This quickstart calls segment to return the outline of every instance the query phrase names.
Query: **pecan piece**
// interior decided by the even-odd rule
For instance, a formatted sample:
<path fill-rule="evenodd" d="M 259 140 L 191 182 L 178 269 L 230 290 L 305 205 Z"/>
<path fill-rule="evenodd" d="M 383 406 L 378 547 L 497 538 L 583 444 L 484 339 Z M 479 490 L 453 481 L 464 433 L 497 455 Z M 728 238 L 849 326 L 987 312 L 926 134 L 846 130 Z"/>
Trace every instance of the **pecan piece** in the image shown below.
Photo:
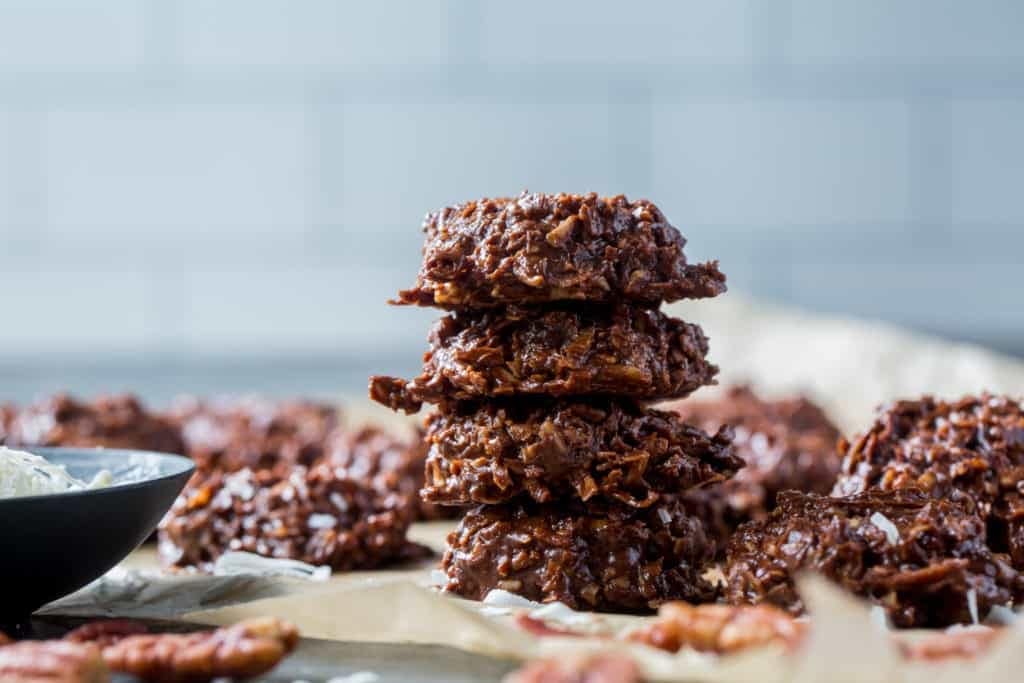
<path fill-rule="evenodd" d="M 796 649 L 806 632 L 806 624 L 798 621 L 780 609 L 768 606 L 739 607 L 713 604 L 696 606 L 681 602 L 672 602 L 661 606 L 656 622 L 632 633 L 628 639 L 671 652 L 687 647 L 700 651 L 725 654 L 776 643 L 782 644 L 789 650 Z"/>
<path fill-rule="evenodd" d="M 954 659 L 969 660 L 987 652 L 1002 634 L 1002 629 L 984 628 L 973 628 L 934 634 L 913 642 L 901 641 L 899 647 L 904 658 L 912 660 L 939 661 Z"/>
<path fill-rule="evenodd" d="M 108 683 L 110 679 L 99 648 L 93 644 L 58 641 L 27 641 L 0 647 L 0 681 L 7 683 Z"/>
<path fill-rule="evenodd" d="M 215 678 L 250 678 L 270 671 L 297 646 L 298 632 L 293 624 L 277 619 L 265 618 L 247 620 L 229 627 L 210 632 L 187 634 L 139 635 L 127 637 L 103 649 L 103 658 L 112 670 L 133 675 L 146 680 L 170 683 L 182 683 L 204 681 Z"/>
<path fill-rule="evenodd" d="M 628 657 L 617 654 L 598 654 L 587 657 L 555 658 L 540 660 L 528 663 L 505 678 L 503 683 L 641 683 L 641 672 L 635 663 Z"/>
<path fill-rule="evenodd" d="M 143 623 L 126 619 L 113 619 L 109 620 L 90 622 L 78 627 L 64 635 L 64 641 L 83 643 L 93 643 L 102 648 L 112 645 L 126 637 L 148 633 L 148 629 Z"/>

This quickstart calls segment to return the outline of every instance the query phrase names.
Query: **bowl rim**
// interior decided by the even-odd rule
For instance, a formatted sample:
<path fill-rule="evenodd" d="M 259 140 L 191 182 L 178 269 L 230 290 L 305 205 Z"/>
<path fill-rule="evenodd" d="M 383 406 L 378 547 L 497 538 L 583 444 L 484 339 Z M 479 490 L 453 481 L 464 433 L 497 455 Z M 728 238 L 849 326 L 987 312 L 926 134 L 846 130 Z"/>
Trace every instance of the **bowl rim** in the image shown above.
<path fill-rule="evenodd" d="M 183 478 L 187 479 L 193 475 L 196 469 L 195 463 L 190 459 L 182 455 L 137 449 L 126 449 L 95 447 L 52 447 L 18 446 L 11 449 L 45 457 L 52 455 L 79 454 L 85 456 L 100 454 L 144 456 L 177 463 L 184 466 L 174 472 L 160 476 L 133 482 L 108 486 L 100 488 L 25 496 L 17 496 L 0 498 L 0 506 L 73 497 L 85 498 L 105 495 L 113 491 L 117 492 L 143 489 L 151 486 L 157 482 L 167 482 Z"/>

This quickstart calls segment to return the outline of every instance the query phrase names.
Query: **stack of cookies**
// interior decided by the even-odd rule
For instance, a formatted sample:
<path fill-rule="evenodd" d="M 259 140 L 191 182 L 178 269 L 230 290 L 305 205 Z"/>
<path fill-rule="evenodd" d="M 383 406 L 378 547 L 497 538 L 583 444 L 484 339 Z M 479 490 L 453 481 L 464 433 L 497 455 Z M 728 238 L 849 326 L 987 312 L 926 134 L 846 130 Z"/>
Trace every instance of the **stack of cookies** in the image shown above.
<path fill-rule="evenodd" d="M 583 195 L 523 194 L 515 198 L 478 200 L 447 208 L 426 217 L 424 259 L 416 287 L 400 293 L 399 303 L 440 307 L 451 312 L 433 327 L 422 374 L 411 381 L 382 376 L 371 378 L 370 397 L 395 409 L 416 413 L 424 402 L 438 406 L 427 422 L 428 457 L 424 498 L 431 503 L 469 508 L 449 540 L 443 563 L 449 591 L 478 600 L 497 588 L 540 602 L 560 601 L 576 609 L 643 612 L 669 600 L 703 601 L 714 598 L 715 588 L 701 578 L 716 549 L 701 520 L 686 513 L 680 494 L 695 487 L 713 485 L 730 477 L 742 463 L 733 453 L 728 428 L 713 436 L 681 422 L 674 414 L 645 407 L 644 402 L 684 397 L 713 381 L 718 369 L 706 360 L 707 340 L 698 326 L 665 316 L 657 308 L 664 301 L 715 296 L 725 291 L 725 279 L 714 263 L 688 265 L 682 237 L 651 202 Z"/>

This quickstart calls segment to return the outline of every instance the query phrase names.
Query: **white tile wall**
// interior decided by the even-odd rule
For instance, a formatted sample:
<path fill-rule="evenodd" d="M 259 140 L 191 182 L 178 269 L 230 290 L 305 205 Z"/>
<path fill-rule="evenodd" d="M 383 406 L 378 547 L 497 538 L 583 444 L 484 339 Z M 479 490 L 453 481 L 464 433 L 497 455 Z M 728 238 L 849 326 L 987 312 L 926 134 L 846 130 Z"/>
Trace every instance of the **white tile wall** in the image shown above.
<path fill-rule="evenodd" d="M 979 339 L 979 330 L 986 330 L 996 338 L 1003 339 L 1011 335 L 1024 335 L 1024 316 L 1020 315 L 1019 290 L 1007 286 L 1004 268 L 997 263 L 973 263 L 969 265 L 956 261 L 938 263 L 877 263 L 835 264 L 809 263 L 793 264 L 790 269 L 792 300 L 818 310 L 833 310 L 837 301 L 844 301 L 848 312 L 870 318 L 898 319 L 929 330 Z"/>
<path fill-rule="evenodd" d="M 745 235 L 755 228 L 783 232 L 794 227 L 906 222 L 909 218 L 908 184 L 912 173 L 908 141 L 910 123 L 905 105 L 890 101 L 781 100 L 738 98 L 703 100 L 655 97 L 653 115 L 653 178 L 651 195 L 659 197 L 679 223 L 735 227 L 733 234 Z"/>
<path fill-rule="evenodd" d="M 317 67 L 330 70 L 385 65 L 415 69 L 441 62 L 446 56 L 445 29 L 447 3 L 443 0 L 374 0 L 370 2 L 350 0 L 185 0 L 181 4 L 181 46 L 183 62 L 193 70 L 265 68 L 273 71 Z"/>
<path fill-rule="evenodd" d="M 0 354 L 72 353 L 85 355 L 100 352 L 120 353 L 140 349 L 163 350 L 180 346 L 178 330 L 165 325 L 151 287 L 152 281 L 145 271 L 130 268 L 96 270 L 86 264 L 71 268 L 52 269 L 40 264 L 8 263 L 0 271 L 0 291 L 4 292 L 3 332 L 0 336 Z"/>
<path fill-rule="evenodd" d="M 186 104 L 157 105 L 135 102 L 120 107 L 101 110 L 57 110 L 44 117 L 44 162 L 48 172 L 46 192 L 49 205 L 47 232 L 52 240 L 97 241 L 154 244 L 183 244 L 258 239 L 269 232 L 301 237 L 306 230 L 312 144 L 303 109 L 253 110 Z"/>
<path fill-rule="evenodd" d="M 602 92 L 588 99 L 536 100 L 508 96 L 411 99 L 344 103 L 337 112 L 342 134 L 337 148 L 325 150 L 326 188 L 338 188 L 331 215 L 338 224 L 394 234 L 404 249 L 416 249 L 422 240 L 419 231 L 424 215 L 430 210 L 468 198 L 514 194 L 524 189 L 543 191 L 575 190 L 613 192 L 614 164 L 607 99 Z"/>
<path fill-rule="evenodd" d="M 676 65 L 745 63 L 750 60 L 751 49 L 750 0 L 719 0 L 712 2 L 697 0 L 636 0 L 627 4 L 611 0 L 592 0 L 586 3 L 525 0 L 511 4 L 502 0 L 483 0 L 480 51 L 485 64 L 506 66 L 559 63 L 604 64 L 653 64 Z"/>
<path fill-rule="evenodd" d="M 786 53 L 793 62 L 805 64 L 943 65 L 1014 64 L 1024 57 L 1024 8 L 1018 0 L 985 0 L 966 5 L 958 0 L 798 0 L 790 0 L 789 40 Z"/>
<path fill-rule="evenodd" d="M 1021 186 L 1024 181 L 1024 101 L 984 100 L 954 104 L 952 111 L 952 157 L 953 177 L 951 202 L 954 221 L 965 229 L 970 229 L 974 224 L 981 223 L 1024 226 L 1024 193 Z"/>
<path fill-rule="evenodd" d="M 0 75 L 14 75 L 52 72 L 115 71 L 122 72 L 136 70 L 144 60 L 146 0 L 107 0 L 97 3 L 86 0 L 4 0 L 0 5 Z"/>
<path fill-rule="evenodd" d="M 0 113 L 0 246 L 4 245 L 14 233 L 17 218 L 15 204 L 15 189 L 14 180 L 17 174 L 17 160 L 14 154 L 14 146 L 12 138 L 13 128 L 12 117 L 6 113 Z"/>
<path fill-rule="evenodd" d="M 416 276 L 422 215 L 448 202 L 523 189 L 625 192 L 657 200 L 690 240 L 693 258 L 720 258 L 733 286 L 827 310 L 862 313 L 981 339 L 1023 339 L 1016 295 L 1024 236 L 1024 123 L 1024 5 L 1014 0 L 899 0 L 661 1 L 423 0 L 107 0 L 0 0 L 0 256 L 6 257 L 0 280 L 5 315 L 21 324 L 0 338 L 0 360 L 81 351 L 223 355 L 342 354 L 416 359 L 434 312 L 389 308 L 382 302 Z"/>
<path fill-rule="evenodd" d="M 307 351 L 348 355 L 371 351 L 375 354 L 393 354 L 398 349 L 417 354 L 426 348 L 426 331 L 438 312 L 424 309 L 388 306 L 385 302 L 411 281 L 408 274 L 395 269 L 346 266 L 330 268 L 289 267 L 252 271 L 233 269 L 198 270 L 185 274 L 183 292 L 183 324 L 186 349 L 193 352 L 214 353 L 228 351 L 244 355 L 277 354 L 294 350 L 298 339 Z"/>

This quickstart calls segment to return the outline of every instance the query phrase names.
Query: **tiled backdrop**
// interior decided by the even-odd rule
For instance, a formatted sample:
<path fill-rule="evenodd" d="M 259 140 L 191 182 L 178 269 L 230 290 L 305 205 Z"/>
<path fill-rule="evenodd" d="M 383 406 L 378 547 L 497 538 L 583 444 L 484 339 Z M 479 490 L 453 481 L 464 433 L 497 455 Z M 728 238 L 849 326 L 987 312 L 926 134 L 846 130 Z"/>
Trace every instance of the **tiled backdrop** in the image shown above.
<path fill-rule="evenodd" d="M 182 389 L 359 390 L 368 369 L 414 370 L 432 312 L 388 308 L 382 301 L 414 278 L 423 212 L 453 200 L 530 188 L 644 195 L 656 200 L 690 239 L 694 258 L 719 257 L 735 288 L 816 309 L 873 316 L 1024 354 L 1024 4 L 1018 0 L 689 0 L 685 1 L 425 0 L 0 0 L 0 394 L 26 395 L 65 386 L 85 391 L 128 386 L 159 397 Z"/>

